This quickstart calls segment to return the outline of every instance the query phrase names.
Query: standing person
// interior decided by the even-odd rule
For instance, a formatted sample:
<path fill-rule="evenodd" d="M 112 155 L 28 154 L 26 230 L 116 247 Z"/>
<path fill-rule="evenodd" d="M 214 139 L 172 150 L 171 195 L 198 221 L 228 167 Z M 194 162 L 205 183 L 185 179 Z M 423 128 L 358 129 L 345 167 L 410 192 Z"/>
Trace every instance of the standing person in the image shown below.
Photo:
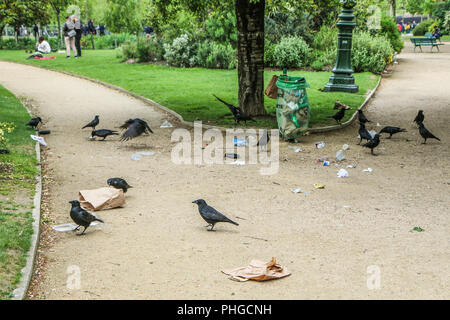
<path fill-rule="evenodd" d="M 37 43 L 38 40 L 39 34 L 39 27 L 35 24 L 33 28 L 33 34 Z"/>
<path fill-rule="evenodd" d="M 90 19 L 88 23 L 88 29 L 91 34 L 96 35 L 96 29 L 95 27 L 92 19 Z"/>
<path fill-rule="evenodd" d="M 398 23 L 397 26 L 397 28 L 400 34 L 401 34 L 402 31 L 402 27 L 400 23 Z"/>
<path fill-rule="evenodd" d="M 102 24 L 99 26 L 100 36 L 104 36 L 105 34 L 105 26 L 106 25 Z"/>
<path fill-rule="evenodd" d="M 81 49 L 81 39 L 82 35 L 81 24 L 81 19 L 74 16 L 72 17 L 73 19 L 74 27 L 76 32 L 75 39 L 75 46 L 77 50 L 77 56 L 80 57 L 82 56 Z"/>
<path fill-rule="evenodd" d="M 77 58 L 77 51 L 75 45 L 75 37 L 76 35 L 75 26 L 69 16 L 67 16 L 63 28 L 65 42 L 66 48 L 66 58 L 70 58 L 71 56 L 70 48 L 73 48 L 72 49 L 74 53 L 74 58 Z"/>

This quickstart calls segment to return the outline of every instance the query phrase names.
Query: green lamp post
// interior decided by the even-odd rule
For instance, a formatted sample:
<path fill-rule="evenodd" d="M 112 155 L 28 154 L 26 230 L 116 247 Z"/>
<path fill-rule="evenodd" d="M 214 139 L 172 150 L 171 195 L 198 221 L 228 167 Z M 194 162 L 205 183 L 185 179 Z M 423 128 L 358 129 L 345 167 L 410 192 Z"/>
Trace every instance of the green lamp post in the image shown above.
<path fill-rule="evenodd" d="M 358 92 L 358 87 L 355 83 L 355 80 L 353 76 L 353 70 L 351 64 L 352 34 L 354 27 L 355 29 L 356 24 L 354 20 L 353 9 L 356 4 L 356 0 L 342 0 L 339 2 L 343 4 L 342 12 L 339 16 L 339 21 L 337 24 L 339 30 L 338 35 L 338 48 L 336 64 L 332 71 L 333 73 L 330 77 L 329 82 L 324 89 L 325 92 L 337 91 L 353 93 Z"/>

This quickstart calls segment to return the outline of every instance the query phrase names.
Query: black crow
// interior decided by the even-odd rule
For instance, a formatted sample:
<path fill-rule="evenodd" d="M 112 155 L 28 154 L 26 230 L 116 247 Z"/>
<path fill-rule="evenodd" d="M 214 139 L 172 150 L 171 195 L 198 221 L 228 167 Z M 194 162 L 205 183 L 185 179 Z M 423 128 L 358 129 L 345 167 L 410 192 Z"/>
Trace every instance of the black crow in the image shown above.
<path fill-rule="evenodd" d="M 364 124 L 368 122 L 372 122 L 371 121 L 367 119 L 362 110 L 358 109 L 358 119 L 360 123 L 364 123 Z"/>
<path fill-rule="evenodd" d="M 41 123 L 42 123 L 42 119 L 40 117 L 37 117 L 33 118 L 25 125 L 33 127 L 35 130 L 40 122 Z"/>
<path fill-rule="evenodd" d="M 362 146 L 372 149 L 371 150 L 371 154 L 374 155 L 373 150 L 375 148 L 379 145 L 380 140 L 380 136 L 379 134 L 375 134 L 374 138 L 370 140 Z"/>
<path fill-rule="evenodd" d="M 419 122 L 419 131 L 420 135 L 424 138 L 424 142 L 421 144 L 426 144 L 426 140 L 429 138 L 433 138 L 439 140 L 440 142 L 440 139 L 432 134 L 430 131 L 425 128 L 422 122 Z"/>
<path fill-rule="evenodd" d="M 359 146 L 362 140 L 363 139 L 364 139 L 368 141 L 372 139 L 372 137 L 365 127 L 364 123 L 360 123 L 360 127 L 358 132 L 360 137 L 360 139 L 358 144 Z"/>
<path fill-rule="evenodd" d="M 240 121 L 244 121 L 245 124 L 246 122 L 247 121 L 252 121 L 256 122 L 256 120 L 245 114 L 241 108 L 240 107 L 236 107 L 224 101 L 213 94 L 214 97 L 218 100 L 224 104 L 229 108 L 232 113 L 234 117 L 235 122 L 239 123 Z"/>
<path fill-rule="evenodd" d="M 99 124 L 99 115 L 96 115 L 94 119 L 86 125 L 81 128 L 83 129 L 87 127 L 92 127 L 95 131 L 95 127 Z"/>
<path fill-rule="evenodd" d="M 423 110 L 419 110 L 418 113 L 415 118 L 414 121 L 415 122 L 418 124 L 424 121 L 424 117 Z"/>
<path fill-rule="evenodd" d="M 73 200 L 68 202 L 72 204 L 72 206 L 70 212 L 70 216 L 74 222 L 78 225 L 76 229 L 72 230 L 74 231 L 79 230 L 80 226 L 81 226 L 85 227 L 82 233 L 77 235 L 84 235 L 86 230 L 93 221 L 98 221 L 102 223 L 104 223 L 104 221 L 93 214 L 90 213 L 82 208 L 81 207 L 79 201 L 75 200 Z"/>
<path fill-rule="evenodd" d="M 395 134 L 401 132 L 407 132 L 406 129 L 403 129 L 399 127 L 389 126 L 385 126 L 379 133 L 379 134 L 383 133 L 387 133 L 391 136 L 387 137 L 390 139 L 394 133 Z"/>
<path fill-rule="evenodd" d="M 110 178 L 107 180 L 107 184 L 117 189 L 122 189 L 124 193 L 126 193 L 128 189 L 133 187 L 129 185 L 128 184 L 124 179 L 120 178 Z"/>
<path fill-rule="evenodd" d="M 222 214 L 207 204 L 205 200 L 201 199 L 197 199 L 199 200 L 195 200 L 191 203 L 195 203 L 198 205 L 198 209 L 201 216 L 208 224 L 206 227 L 211 226 L 211 227 L 212 228 L 207 231 L 212 231 L 213 229 L 215 224 L 219 222 L 226 222 L 231 223 L 238 226 L 239 224 L 233 221 Z"/>
<path fill-rule="evenodd" d="M 122 134 L 120 141 L 127 141 L 134 138 L 139 136 L 144 133 L 147 132 L 153 133 L 153 132 L 149 126 L 146 121 L 145 121 L 141 119 L 138 118 L 134 119 L 128 119 L 120 128 L 124 129 L 128 129 Z"/>
<path fill-rule="evenodd" d="M 344 118 L 346 109 L 345 108 L 341 108 L 335 115 L 331 116 L 331 118 L 335 119 L 337 123 L 339 123 L 340 124 L 342 119 Z"/>
<path fill-rule="evenodd" d="M 112 135 L 118 135 L 120 134 L 116 131 L 105 129 L 100 129 L 98 130 L 94 130 L 91 132 L 91 136 L 93 137 L 97 136 L 103 138 L 103 139 L 99 141 L 101 141 L 105 140 L 107 136 Z"/>

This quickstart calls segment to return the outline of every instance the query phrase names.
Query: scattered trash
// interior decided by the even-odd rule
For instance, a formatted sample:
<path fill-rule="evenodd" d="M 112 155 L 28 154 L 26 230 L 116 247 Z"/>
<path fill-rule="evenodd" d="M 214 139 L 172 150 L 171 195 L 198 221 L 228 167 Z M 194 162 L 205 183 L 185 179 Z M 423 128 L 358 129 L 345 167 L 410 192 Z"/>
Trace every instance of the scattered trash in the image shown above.
<path fill-rule="evenodd" d="M 297 193 L 302 193 L 302 191 L 299 187 L 299 189 L 292 189 L 291 191 L 294 193 L 299 194 Z"/>
<path fill-rule="evenodd" d="M 171 128 L 174 126 L 167 120 L 166 120 L 161 124 L 160 128 Z"/>
<path fill-rule="evenodd" d="M 325 146 L 325 142 L 321 141 L 322 142 L 317 142 L 315 143 L 315 147 L 318 149 L 324 148 Z"/>
<path fill-rule="evenodd" d="M 325 185 L 316 183 L 315 182 L 314 187 L 317 189 L 324 189 L 325 187 Z"/>
<path fill-rule="evenodd" d="M 52 229 L 56 231 L 61 232 L 73 231 L 77 226 L 75 223 L 69 223 L 67 224 L 55 225 L 51 226 Z M 100 222 L 94 221 L 95 222 L 91 222 L 90 226 L 95 226 L 99 224 L 100 224 Z"/>
<path fill-rule="evenodd" d="M 420 227 L 415 227 L 411 230 L 414 231 L 421 232 L 426 231 Z"/>
<path fill-rule="evenodd" d="M 274 181 L 273 184 L 278 185 L 280 185 L 280 183 Z"/>
<path fill-rule="evenodd" d="M 225 270 L 220 270 L 225 274 L 229 275 L 231 280 L 243 282 L 248 280 L 263 281 L 274 279 L 277 279 L 288 276 L 291 274 L 286 268 L 276 263 L 276 259 L 273 257 L 271 261 L 266 263 L 258 260 L 252 260 L 248 266 L 233 269 Z"/>
<path fill-rule="evenodd" d="M 144 156 L 151 156 L 155 154 L 155 152 L 138 152 L 133 154 L 132 153 L 131 160 L 141 160 L 141 156 L 143 155 Z"/>
<path fill-rule="evenodd" d="M 243 166 L 245 165 L 245 161 L 241 161 L 237 160 L 231 163 L 229 164 L 233 165 Z"/>
<path fill-rule="evenodd" d="M 79 191 L 79 201 L 82 207 L 88 210 L 94 211 L 105 210 L 114 208 L 122 206 L 125 204 L 125 199 L 123 191 L 124 190 L 107 187 L 91 190 L 83 190 Z"/>
<path fill-rule="evenodd" d="M 376 126 L 378 127 L 382 127 L 381 126 L 378 122 Z"/>
<path fill-rule="evenodd" d="M 377 132 L 374 130 L 370 130 L 369 133 L 371 135 L 372 139 L 374 138 Z"/>
<path fill-rule="evenodd" d="M 47 146 L 47 144 L 44 139 L 45 138 L 37 136 L 31 135 L 30 136 L 33 140 L 37 141 L 42 145 Z"/>
<path fill-rule="evenodd" d="M 336 161 L 341 161 L 345 159 L 344 151 L 343 150 L 339 150 L 336 154 Z"/>
<path fill-rule="evenodd" d="M 234 146 L 248 146 L 248 143 L 246 139 L 240 138 L 234 138 Z"/>
<path fill-rule="evenodd" d="M 343 151 L 344 149 L 344 151 L 348 149 L 349 149 L 349 145 L 348 144 L 344 144 L 342 148 Z"/>
<path fill-rule="evenodd" d="M 368 168 L 361 171 L 365 172 L 371 172 L 374 170 L 372 168 Z"/>
<path fill-rule="evenodd" d="M 323 164 L 325 166 L 329 166 L 330 164 L 330 162 L 328 161 L 324 161 Z"/>
<path fill-rule="evenodd" d="M 317 158 L 317 160 L 315 161 L 319 162 L 323 162 L 328 160 L 328 157 L 326 156 L 322 156 L 324 157 Z"/>
<path fill-rule="evenodd" d="M 290 146 L 287 148 L 295 150 L 293 151 L 297 153 L 304 151 L 299 147 L 294 146 Z"/>
<path fill-rule="evenodd" d="M 348 165 L 347 168 L 356 168 L 356 165 Z"/>
<path fill-rule="evenodd" d="M 347 205 L 345 205 L 344 204 L 343 208 L 347 209 L 351 207 Z"/>
<path fill-rule="evenodd" d="M 224 157 L 234 159 L 238 159 L 239 157 L 239 155 L 235 153 L 225 153 Z"/>
<path fill-rule="evenodd" d="M 338 177 L 341 178 L 349 177 L 349 175 L 348 171 L 347 171 L 344 169 L 340 169 L 338 173 L 337 174 Z"/>

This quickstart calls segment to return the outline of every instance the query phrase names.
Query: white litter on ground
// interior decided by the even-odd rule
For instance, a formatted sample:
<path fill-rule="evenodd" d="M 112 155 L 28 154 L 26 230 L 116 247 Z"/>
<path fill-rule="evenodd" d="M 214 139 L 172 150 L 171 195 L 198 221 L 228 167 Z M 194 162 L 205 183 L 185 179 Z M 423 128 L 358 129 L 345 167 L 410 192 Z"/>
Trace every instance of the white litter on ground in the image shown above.
<path fill-rule="evenodd" d="M 339 150 L 336 154 L 336 161 L 341 161 L 345 159 L 344 151 L 343 150 Z"/>
<path fill-rule="evenodd" d="M 51 226 L 53 230 L 60 232 L 74 231 L 73 230 L 78 226 L 74 223 L 69 223 L 67 224 L 55 225 Z M 95 226 L 101 223 L 99 222 L 95 221 L 91 223 L 90 226 Z"/>
<path fill-rule="evenodd" d="M 141 160 L 141 156 L 143 155 L 144 156 L 151 156 L 155 154 L 155 152 L 138 152 L 133 154 L 132 153 L 131 160 Z"/>
<path fill-rule="evenodd" d="M 348 144 L 344 144 L 342 148 L 343 151 L 344 149 L 344 151 L 348 149 L 349 149 L 349 145 Z"/>
<path fill-rule="evenodd" d="M 166 120 L 161 124 L 160 128 L 171 128 L 174 126 L 167 120 Z"/>
<path fill-rule="evenodd" d="M 299 189 L 293 189 L 291 190 L 292 192 L 297 194 L 298 193 L 302 193 L 302 191 L 299 187 Z"/>
<path fill-rule="evenodd" d="M 234 138 L 234 146 L 248 146 L 248 143 L 246 139 L 238 138 Z"/>
<path fill-rule="evenodd" d="M 340 169 L 338 173 L 337 174 L 338 177 L 341 178 L 349 177 L 349 175 L 348 171 L 344 169 Z"/>
<path fill-rule="evenodd" d="M 300 147 L 292 146 L 287 147 L 290 149 L 291 149 L 295 150 L 293 151 L 297 153 L 302 152 L 302 149 Z"/>
<path fill-rule="evenodd" d="M 347 168 L 356 168 L 356 165 L 348 165 Z"/>
<path fill-rule="evenodd" d="M 237 160 L 236 161 L 229 163 L 232 165 L 236 165 L 241 166 L 245 165 L 245 161 Z"/>
<path fill-rule="evenodd" d="M 374 170 L 372 168 L 368 168 L 361 171 L 365 172 L 371 172 Z"/>
<path fill-rule="evenodd" d="M 320 149 L 325 147 L 325 142 L 321 141 L 322 142 L 316 142 L 315 145 L 316 148 Z"/>
<path fill-rule="evenodd" d="M 47 144 L 44 139 L 43 137 L 31 135 L 30 136 L 33 140 L 37 141 L 42 145 L 47 146 Z"/>

